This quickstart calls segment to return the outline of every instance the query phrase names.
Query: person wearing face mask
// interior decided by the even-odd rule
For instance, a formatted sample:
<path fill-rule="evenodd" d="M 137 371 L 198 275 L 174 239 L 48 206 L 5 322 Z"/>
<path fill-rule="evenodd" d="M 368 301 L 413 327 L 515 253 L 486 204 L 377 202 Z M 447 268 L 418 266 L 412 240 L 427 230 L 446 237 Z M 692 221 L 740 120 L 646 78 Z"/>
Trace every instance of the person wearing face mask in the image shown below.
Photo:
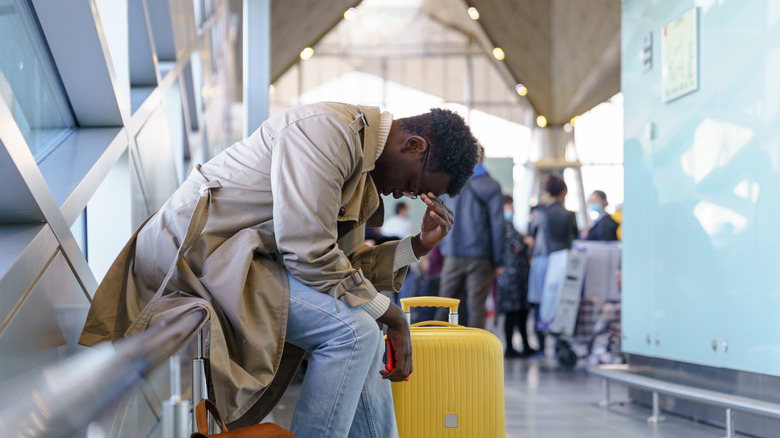
<path fill-rule="evenodd" d="M 604 210 L 608 204 L 606 193 L 600 190 L 595 190 L 589 197 L 587 201 L 587 207 L 589 215 L 593 218 L 593 224 L 587 233 L 586 240 L 597 241 L 614 241 L 618 240 L 617 232 L 618 226 L 617 222 Z"/>

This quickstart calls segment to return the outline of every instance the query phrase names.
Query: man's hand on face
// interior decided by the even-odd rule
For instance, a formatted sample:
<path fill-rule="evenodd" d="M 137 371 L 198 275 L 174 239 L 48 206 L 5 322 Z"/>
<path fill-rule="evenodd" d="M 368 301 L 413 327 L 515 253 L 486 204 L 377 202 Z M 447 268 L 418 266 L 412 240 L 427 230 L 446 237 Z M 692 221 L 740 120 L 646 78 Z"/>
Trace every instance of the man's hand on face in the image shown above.
<path fill-rule="evenodd" d="M 389 372 L 384 369 L 380 370 L 380 373 L 384 379 L 388 379 L 394 382 L 404 381 L 412 372 L 412 348 L 409 327 L 405 317 L 401 309 L 396 305 L 391 303 L 387 311 L 377 320 L 387 326 L 387 337 L 393 349 L 395 362 L 393 370 Z"/>
<path fill-rule="evenodd" d="M 419 197 L 426 203 L 427 207 L 422 223 L 420 234 L 414 237 L 412 241 L 413 248 L 416 256 L 420 257 L 431 251 L 449 232 L 454 222 L 454 212 L 432 193 L 423 193 Z"/>

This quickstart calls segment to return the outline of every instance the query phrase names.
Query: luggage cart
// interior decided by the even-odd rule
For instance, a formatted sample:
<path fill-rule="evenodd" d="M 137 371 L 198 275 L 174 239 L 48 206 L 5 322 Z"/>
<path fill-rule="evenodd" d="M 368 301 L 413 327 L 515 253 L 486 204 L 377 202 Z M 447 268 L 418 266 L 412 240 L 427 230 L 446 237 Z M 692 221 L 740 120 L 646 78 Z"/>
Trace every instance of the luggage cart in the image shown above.
<path fill-rule="evenodd" d="M 561 366 L 565 368 L 572 368 L 579 358 L 572 348 L 570 341 L 574 333 L 580 302 L 586 259 L 583 253 L 566 249 L 553 252 L 549 255 L 547 268 L 541 300 L 536 319 L 536 330 L 553 336 L 556 340 L 556 358 Z"/>
<path fill-rule="evenodd" d="M 578 246 L 575 241 L 574 249 L 557 251 L 550 255 L 541 304 L 537 318 L 537 331 L 552 335 L 556 341 L 555 350 L 556 358 L 560 366 L 567 369 L 573 368 L 580 359 L 587 358 L 592 365 L 603 363 L 614 363 L 623 359 L 620 350 L 620 307 L 619 294 L 617 300 L 593 294 L 584 293 L 585 275 L 592 272 L 586 248 Z M 581 347 L 586 353 L 578 354 L 574 346 Z"/>
<path fill-rule="evenodd" d="M 556 339 L 556 358 L 560 366 L 567 369 L 573 368 L 580 359 L 587 359 L 589 366 L 620 363 L 624 361 L 620 348 L 621 335 L 620 328 L 620 319 L 621 303 L 588 298 L 583 298 L 580 302 L 574 333 L 570 336 L 559 334 L 552 334 Z M 579 354 L 574 347 L 585 350 L 585 354 Z"/>

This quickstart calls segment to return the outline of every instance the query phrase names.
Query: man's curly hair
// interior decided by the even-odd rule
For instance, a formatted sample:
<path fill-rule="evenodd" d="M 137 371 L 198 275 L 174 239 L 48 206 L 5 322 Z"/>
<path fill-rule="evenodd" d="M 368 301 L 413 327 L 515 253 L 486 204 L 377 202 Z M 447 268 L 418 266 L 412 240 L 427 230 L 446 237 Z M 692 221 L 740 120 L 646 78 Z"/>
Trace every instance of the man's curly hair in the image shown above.
<path fill-rule="evenodd" d="M 463 188 L 468 180 L 473 174 L 474 168 L 478 161 L 479 151 L 478 143 L 464 119 L 458 114 L 446 109 L 432 108 L 429 112 L 415 116 L 398 119 L 401 129 L 410 134 L 423 136 L 431 145 L 426 168 L 432 172 L 445 172 L 452 178 L 447 190 L 447 195 L 456 196 Z"/>

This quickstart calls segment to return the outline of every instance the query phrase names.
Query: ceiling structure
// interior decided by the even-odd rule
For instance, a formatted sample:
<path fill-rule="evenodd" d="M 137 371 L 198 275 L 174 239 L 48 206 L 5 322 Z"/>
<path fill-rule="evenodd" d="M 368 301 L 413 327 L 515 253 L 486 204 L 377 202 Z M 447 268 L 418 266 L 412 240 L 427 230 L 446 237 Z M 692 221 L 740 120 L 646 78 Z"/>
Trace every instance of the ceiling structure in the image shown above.
<path fill-rule="evenodd" d="M 298 61 L 300 53 L 305 47 L 312 47 L 342 20 L 345 11 L 360 4 L 361 0 L 272 0 L 271 5 L 271 83 L 275 82 L 278 78 Z"/>
<path fill-rule="evenodd" d="M 545 115 L 550 125 L 562 125 L 620 91 L 620 24 L 621 0 L 468 0 L 421 0 L 421 8 L 433 18 L 472 37 L 483 45 L 488 52 L 494 47 L 502 47 L 506 59 L 496 62 L 506 81 L 526 85 L 528 92 L 526 98 L 537 114 Z M 343 17 L 344 11 L 359 4 L 360 0 L 272 0 L 271 41 L 272 48 L 271 78 L 274 82 L 290 67 L 297 62 L 300 51 L 307 46 L 312 46 L 335 26 Z M 470 5 L 479 11 L 479 20 L 471 20 L 466 11 Z"/>

